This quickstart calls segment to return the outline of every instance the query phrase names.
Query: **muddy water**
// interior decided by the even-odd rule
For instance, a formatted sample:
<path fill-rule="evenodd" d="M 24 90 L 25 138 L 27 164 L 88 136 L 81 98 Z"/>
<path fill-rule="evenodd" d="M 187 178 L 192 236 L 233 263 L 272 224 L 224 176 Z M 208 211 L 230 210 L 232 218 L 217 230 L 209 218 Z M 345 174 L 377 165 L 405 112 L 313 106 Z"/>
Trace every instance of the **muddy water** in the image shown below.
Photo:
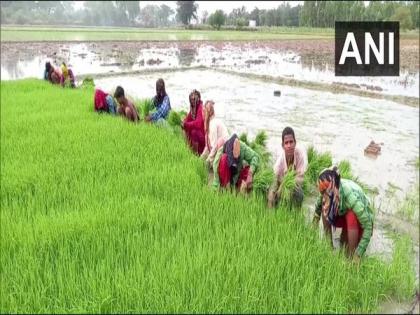
<path fill-rule="evenodd" d="M 120 84 L 135 98 L 142 98 L 152 96 L 154 92 L 154 83 L 158 77 L 164 77 L 172 105 L 176 109 L 187 109 L 188 94 L 192 88 L 200 89 L 204 99 L 213 99 L 217 105 L 217 114 L 224 118 L 231 132 L 247 132 L 251 137 L 261 130 L 266 130 L 269 136 L 268 147 L 274 153 L 279 149 L 281 141 L 281 131 L 287 125 L 293 126 L 298 136 L 299 143 L 306 146 L 312 145 L 322 151 L 331 151 L 335 162 L 345 159 L 349 160 L 354 169 L 354 173 L 362 180 L 379 189 L 380 195 L 374 200 L 383 212 L 393 212 L 394 208 L 387 208 L 386 196 L 391 187 L 397 186 L 395 194 L 400 196 L 415 184 L 417 171 L 413 162 L 418 158 L 419 146 L 419 120 L 418 109 L 386 101 L 343 94 L 341 95 L 261 82 L 211 70 L 190 70 L 182 72 L 159 73 L 137 76 L 122 76 L 96 80 L 97 85 L 108 90 Z M 364 155 L 364 149 L 371 140 L 382 143 L 382 153 L 376 158 Z M 273 90 L 281 90 L 281 97 L 273 96 Z"/>
<path fill-rule="evenodd" d="M 111 91 L 118 85 L 123 86 L 132 98 L 144 98 L 153 96 L 155 80 L 160 77 L 164 77 L 173 108 L 179 110 L 188 110 L 188 93 L 194 88 L 200 90 L 203 100 L 214 99 L 216 115 L 224 119 L 231 134 L 247 132 L 251 140 L 259 130 L 266 130 L 268 137 L 268 147 L 275 158 L 280 150 L 282 129 L 288 125 L 294 127 L 299 145 L 306 147 L 312 145 L 320 151 L 331 151 L 335 162 L 346 159 L 351 163 L 355 175 L 373 187 L 378 187 L 379 194 L 372 198 L 380 211 L 393 215 L 404 195 L 418 180 L 418 171 L 412 162 L 418 158 L 419 146 L 419 120 L 418 109 L 383 100 L 376 100 L 343 94 L 339 96 L 326 92 L 320 92 L 293 87 L 265 83 L 219 72 L 215 70 L 189 70 L 167 73 L 156 73 L 138 76 L 119 76 L 95 80 L 97 87 Z M 380 219 L 382 213 L 378 213 L 378 222 L 367 253 L 371 255 L 379 255 L 387 260 L 391 258 L 393 246 L 389 233 Z M 364 149 L 370 141 L 383 142 L 382 153 L 375 159 L 364 155 Z M 391 184 L 399 187 L 391 197 L 388 192 Z M 416 264 L 418 268 L 418 248 L 419 240 L 414 239 L 416 250 Z M 276 98 L 273 94 L 273 90 L 281 90 L 281 96 Z M 410 225 L 410 229 L 418 232 L 418 225 Z M 312 209 L 313 199 L 307 205 Z"/>
<path fill-rule="evenodd" d="M 174 68 L 189 66 L 202 66 L 227 69 L 243 73 L 255 73 L 277 77 L 290 78 L 300 81 L 305 81 L 329 84 L 336 83 L 348 87 L 385 94 L 418 97 L 419 83 L 419 76 L 418 67 L 405 66 L 401 68 L 400 77 L 335 77 L 332 56 L 331 43 L 322 44 L 317 52 L 318 42 L 314 42 L 308 41 L 301 43 L 292 41 L 293 44 L 280 46 L 275 42 L 269 42 L 256 44 L 252 42 L 246 43 L 232 43 L 228 42 L 216 43 L 209 42 L 205 43 L 186 42 L 178 43 L 165 42 L 157 43 L 129 43 L 125 42 L 85 43 L 2 43 L 1 74 L 2 80 L 16 79 L 28 77 L 36 77 L 41 78 L 45 61 L 49 60 L 56 64 L 66 61 L 73 69 L 76 74 L 94 74 L 127 71 L 133 71 L 145 69 Z"/>

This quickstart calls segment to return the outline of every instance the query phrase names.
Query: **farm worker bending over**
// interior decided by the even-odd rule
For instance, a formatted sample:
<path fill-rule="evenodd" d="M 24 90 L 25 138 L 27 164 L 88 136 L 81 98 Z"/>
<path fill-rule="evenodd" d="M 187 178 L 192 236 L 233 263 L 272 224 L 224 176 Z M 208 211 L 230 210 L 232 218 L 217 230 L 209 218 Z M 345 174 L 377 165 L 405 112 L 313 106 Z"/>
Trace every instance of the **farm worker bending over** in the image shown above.
<path fill-rule="evenodd" d="M 205 143 L 204 151 L 202 152 L 201 157 L 206 160 L 206 164 L 212 165 L 217 151 L 224 143 L 228 140 L 229 136 L 227 128 L 223 122 L 223 121 L 215 117 L 214 108 L 214 102 L 210 100 L 205 103 L 203 112 L 204 116 Z"/>
<path fill-rule="evenodd" d="M 61 78 L 60 83 L 64 88 L 65 85 L 67 80 L 69 80 L 70 86 L 73 88 L 75 88 L 75 78 L 72 69 L 68 68 L 64 62 L 63 62 L 61 66 L 61 70 L 62 74 Z"/>
<path fill-rule="evenodd" d="M 107 93 L 99 89 L 95 89 L 94 102 L 94 107 L 95 111 L 100 112 L 106 112 L 111 114 L 116 115 L 117 111 L 117 106 L 115 101 L 113 97 Z"/>
<path fill-rule="evenodd" d="M 196 154 L 201 155 L 204 149 L 205 145 L 204 118 L 203 120 L 203 106 L 200 93 L 196 90 L 194 90 L 189 94 L 190 110 L 182 124 L 182 127 L 185 133 L 185 135 L 191 148 Z"/>
<path fill-rule="evenodd" d="M 317 200 L 315 207 L 315 214 L 313 220 L 314 227 L 318 225 L 321 215 L 326 235 L 327 233 L 332 245 L 332 239 L 331 226 L 343 228 L 340 240 L 341 244 L 346 246 L 346 254 L 353 257 L 356 262 L 359 262 L 366 250 L 372 236 L 374 216 L 368 200 L 361 187 L 351 180 L 345 179 L 341 179 L 337 167 L 331 169 L 327 169 L 322 172 L 318 179 L 318 188 L 321 194 Z"/>
<path fill-rule="evenodd" d="M 275 179 L 268 192 L 268 207 L 271 208 L 276 206 L 280 198 L 279 191 L 278 191 L 283 178 L 288 170 L 292 169 L 296 171 L 296 187 L 293 193 L 292 199 L 297 207 L 301 206 L 303 199 L 303 191 L 302 186 L 305 172 L 307 168 L 307 152 L 302 148 L 296 147 L 296 142 L 294 130 L 290 127 L 286 127 L 282 133 L 282 147 L 283 149 L 274 166 Z"/>
<path fill-rule="evenodd" d="M 121 86 L 117 86 L 117 87 L 115 91 L 114 96 L 119 104 L 120 105 L 117 110 L 118 114 L 123 116 L 129 120 L 136 122 L 140 119 L 139 118 L 137 110 L 132 102 L 128 100 L 125 96 L 124 90 Z"/>
<path fill-rule="evenodd" d="M 249 192 L 252 188 L 253 175 L 259 166 L 260 159 L 258 154 L 242 141 L 240 141 L 236 134 L 233 134 L 217 152 L 213 165 L 214 175 L 213 188 L 217 190 L 220 186 L 224 187 L 228 186 L 236 186 L 242 193 Z M 248 163 L 245 167 L 244 162 Z"/>
<path fill-rule="evenodd" d="M 44 74 L 44 78 L 53 84 L 60 84 L 62 75 L 59 69 L 52 66 L 50 62 L 46 62 Z"/>
<path fill-rule="evenodd" d="M 171 109 L 170 101 L 169 97 L 166 92 L 165 88 L 165 84 L 163 79 L 159 78 L 156 83 L 156 96 L 152 100 L 153 105 L 157 111 L 145 117 L 145 121 L 156 123 L 166 123 L 166 119 Z"/>

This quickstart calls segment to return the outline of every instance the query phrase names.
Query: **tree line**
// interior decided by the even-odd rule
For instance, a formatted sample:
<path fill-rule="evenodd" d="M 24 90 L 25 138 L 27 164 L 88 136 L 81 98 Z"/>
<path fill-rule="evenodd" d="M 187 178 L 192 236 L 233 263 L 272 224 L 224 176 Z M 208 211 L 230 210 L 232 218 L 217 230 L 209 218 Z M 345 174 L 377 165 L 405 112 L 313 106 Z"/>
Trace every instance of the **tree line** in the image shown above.
<path fill-rule="evenodd" d="M 193 21 L 199 25 L 207 25 L 219 29 L 226 26 L 230 26 L 240 29 L 248 26 L 250 20 L 255 21 L 256 26 L 277 26 L 334 27 L 334 21 L 400 21 L 401 29 L 408 29 L 419 28 L 419 3 L 415 1 L 371 1 L 366 6 L 363 1 L 304 1 L 303 5 L 292 6 L 284 1 L 276 8 L 263 10 L 256 7 L 248 13 L 244 6 L 234 9 L 226 14 L 221 8 L 210 15 L 205 11 L 198 17 L 198 5 L 196 1 L 177 1 L 175 10 L 165 4 L 140 6 L 140 1 L 85 1 L 83 7 L 77 10 L 74 5 L 75 1 L 1 1 L 1 24 L 77 25 L 102 26 L 170 27 L 180 25 L 190 25 Z"/>

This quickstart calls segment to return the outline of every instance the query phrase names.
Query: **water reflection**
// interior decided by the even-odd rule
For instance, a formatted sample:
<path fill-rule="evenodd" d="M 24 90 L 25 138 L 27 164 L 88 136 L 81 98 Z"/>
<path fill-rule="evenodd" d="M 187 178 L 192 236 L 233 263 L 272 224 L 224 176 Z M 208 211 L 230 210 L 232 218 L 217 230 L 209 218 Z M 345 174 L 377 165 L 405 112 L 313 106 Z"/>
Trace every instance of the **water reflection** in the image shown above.
<path fill-rule="evenodd" d="M 329 59 L 321 54 L 305 53 L 299 54 L 289 49 L 279 50 L 263 45 L 257 45 L 253 43 L 235 44 L 223 42 L 219 43 L 198 43 L 194 42 L 168 43 L 106 42 L 102 43 L 31 43 L 29 48 L 18 43 L 2 43 L 1 58 L 1 76 L 3 80 L 16 79 L 34 76 L 38 78 L 43 69 L 43 64 L 48 60 L 57 65 L 64 61 L 71 66 L 77 75 L 84 74 L 97 74 L 122 71 L 135 71 L 145 69 L 174 68 L 196 66 L 202 66 L 227 69 L 238 72 L 245 73 L 261 74 L 276 77 L 292 78 L 299 81 L 308 81 L 329 84 L 334 83 L 361 90 L 366 90 L 386 94 L 419 97 L 419 71 L 409 72 L 402 69 L 400 77 L 335 77 L 334 71 L 333 56 Z"/>

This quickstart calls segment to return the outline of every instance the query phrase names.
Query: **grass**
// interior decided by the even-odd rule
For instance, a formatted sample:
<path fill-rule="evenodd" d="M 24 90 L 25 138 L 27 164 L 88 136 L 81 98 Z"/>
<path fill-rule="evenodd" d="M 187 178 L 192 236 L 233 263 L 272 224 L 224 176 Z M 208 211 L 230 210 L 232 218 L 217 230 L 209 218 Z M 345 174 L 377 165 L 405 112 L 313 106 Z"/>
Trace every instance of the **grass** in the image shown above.
<path fill-rule="evenodd" d="M 418 227 L 419 221 L 419 183 L 417 182 L 413 189 L 410 191 L 408 193 L 402 201 L 399 208 L 398 209 L 397 213 L 401 218 L 405 220 L 413 223 L 417 225 Z"/>
<path fill-rule="evenodd" d="M 164 41 L 213 40 L 217 41 L 222 40 L 278 40 L 301 39 L 334 39 L 334 29 L 326 28 L 292 27 L 261 27 L 254 31 L 246 30 L 239 31 L 225 29 L 220 31 L 212 30 L 172 28 L 153 29 L 149 28 L 117 27 L 69 27 L 59 26 L 55 27 L 51 26 L 13 26 L 1 25 L 1 41 L 95 41 L 116 40 L 128 41 L 132 40 L 147 41 Z M 418 30 L 401 32 L 401 38 L 414 39 L 418 39 Z"/>
<path fill-rule="evenodd" d="M 93 112 L 93 89 L 63 89 L 38 80 L 1 81 L 1 174 L 0 313 L 151 313 L 320 313 L 375 312 L 380 301 L 397 294 L 406 297 L 412 290 L 412 272 L 405 248 L 395 252 L 395 261 L 388 265 L 373 257 L 366 257 L 359 270 L 340 254 L 333 254 L 328 243 L 319 239 L 318 232 L 305 226 L 303 213 L 278 211 L 272 216 L 257 197 L 244 198 L 226 193 L 214 193 L 208 188 L 204 163 L 191 153 L 185 141 L 167 130 L 142 123 L 135 124 L 107 115 L 99 115 Z"/>
<path fill-rule="evenodd" d="M 334 34 L 330 30 L 318 29 L 308 31 L 308 28 L 265 28 L 260 31 L 246 31 L 224 30 L 220 31 L 210 30 L 189 30 L 176 28 L 164 29 L 128 28 L 80 27 L 73 27 L 69 28 L 65 27 L 13 26 L 7 26 L 1 25 L 1 41 L 83 41 L 124 40 L 159 41 L 166 40 L 170 41 L 201 40 L 268 40 L 291 39 L 316 39 L 333 38 Z"/>

